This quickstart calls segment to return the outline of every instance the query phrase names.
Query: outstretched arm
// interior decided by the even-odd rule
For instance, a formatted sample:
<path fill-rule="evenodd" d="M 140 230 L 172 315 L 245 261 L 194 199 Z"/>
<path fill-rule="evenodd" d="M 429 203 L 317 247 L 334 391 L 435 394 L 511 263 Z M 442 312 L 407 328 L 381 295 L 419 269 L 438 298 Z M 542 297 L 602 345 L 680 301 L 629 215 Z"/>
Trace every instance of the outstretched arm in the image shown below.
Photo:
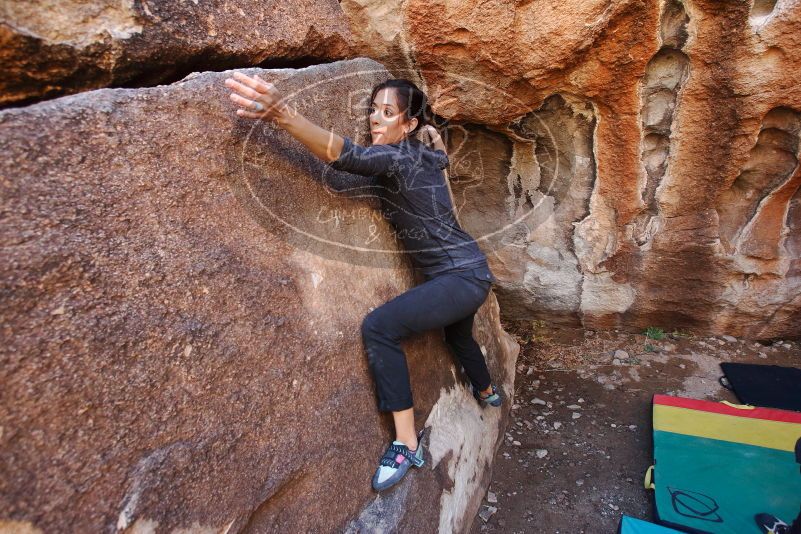
<path fill-rule="evenodd" d="M 251 77 L 235 71 L 234 78 L 225 79 L 225 85 L 234 91 L 230 96 L 231 100 L 243 108 L 236 111 L 240 117 L 269 120 L 275 125 L 284 129 L 301 142 L 314 154 L 335 169 L 365 176 L 373 176 L 387 172 L 397 161 L 399 154 L 395 148 L 384 145 L 377 145 L 366 147 L 353 143 L 351 139 L 324 129 L 310 121 L 282 100 L 282 96 L 272 83 L 265 81 L 257 75 Z"/>
<path fill-rule="evenodd" d="M 285 130 L 302 143 L 315 155 L 327 163 L 337 160 L 345 143 L 343 137 L 331 131 L 326 130 L 308 120 L 296 110 L 292 109 L 282 100 L 282 96 L 272 83 L 265 81 L 257 75 L 250 77 L 239 72 L 234 72 L 233 77 L 225 80 L 225 85 L 234 91 L 230 96 L 231 100 L 242 108 L 236 111 L 240 117 L 268 120 Z"/>

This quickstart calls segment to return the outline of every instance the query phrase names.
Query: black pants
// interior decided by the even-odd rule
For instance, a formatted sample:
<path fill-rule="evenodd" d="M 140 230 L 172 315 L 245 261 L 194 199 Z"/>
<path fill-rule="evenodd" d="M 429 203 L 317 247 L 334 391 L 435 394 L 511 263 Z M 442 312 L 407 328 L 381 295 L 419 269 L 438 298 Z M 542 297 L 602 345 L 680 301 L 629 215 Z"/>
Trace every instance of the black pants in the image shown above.
<path fill-rule="evenodd" d="M 413 402 L 406 357 L 400 345 L 401 340 L 413 334 L 436 328 L 444 328 L 446 341 L 462 365 L 473 386 L 481 390 L 487 389 L 491 381 L 484 355 L 472 335 L 473 318 L 476 312 L 486 299 L 492 282 L 486 279 L 486 269 L 477 269 L 442 274 L 434 277 L 392 299 L 369 313 L 362 322 L 362 336 L 370 368 L 375 379 L 379 411 L 399 411 L 413 407 Z"/>

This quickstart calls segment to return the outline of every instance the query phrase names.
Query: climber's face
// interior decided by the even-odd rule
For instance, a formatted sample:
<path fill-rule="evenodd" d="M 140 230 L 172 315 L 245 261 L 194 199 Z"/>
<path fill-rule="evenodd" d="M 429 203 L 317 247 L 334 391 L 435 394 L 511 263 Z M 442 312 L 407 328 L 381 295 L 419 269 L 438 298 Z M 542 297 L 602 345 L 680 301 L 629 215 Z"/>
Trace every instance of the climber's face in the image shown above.
<path fill-rule="evenodd" d="M 409 131 L 413 130 L 417 124 L 417 118 L 406 121 L 405 113 L 400 109 L 394 88 L 383 88 L 377 92 L 369 111 L 369 123 L 373 145 L 394 143 L 403 139 Z"/>

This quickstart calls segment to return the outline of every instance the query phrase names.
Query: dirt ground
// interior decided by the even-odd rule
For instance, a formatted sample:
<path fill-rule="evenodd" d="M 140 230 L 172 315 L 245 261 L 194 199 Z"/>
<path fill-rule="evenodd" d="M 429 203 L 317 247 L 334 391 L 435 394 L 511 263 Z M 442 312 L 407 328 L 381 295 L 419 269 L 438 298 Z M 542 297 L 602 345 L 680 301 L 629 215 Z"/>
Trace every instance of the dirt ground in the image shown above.
<path fill-rule="evenodd" d="M 547 330 L 535 322 L 503 326 L 521 342 L 511 419 L 496 457 L 489 491 L 471 529 L 471 534 L 494 533 L 615 533 L 621 514 L 653 520 L 651 495 L 643 486 L 644 473 L 652 463 L 651 400 L 654 394 L 661 393 L 701 399 L 738 401 L 733 393 L 719 385 L 720 363 L 726 361 L 801 366 L 801 345 L 796 341 L 775 340 L 766 344 L 741 339 L 699 336 L 686 332 L 665 332 L 659 341 L 638 333 Z"/>

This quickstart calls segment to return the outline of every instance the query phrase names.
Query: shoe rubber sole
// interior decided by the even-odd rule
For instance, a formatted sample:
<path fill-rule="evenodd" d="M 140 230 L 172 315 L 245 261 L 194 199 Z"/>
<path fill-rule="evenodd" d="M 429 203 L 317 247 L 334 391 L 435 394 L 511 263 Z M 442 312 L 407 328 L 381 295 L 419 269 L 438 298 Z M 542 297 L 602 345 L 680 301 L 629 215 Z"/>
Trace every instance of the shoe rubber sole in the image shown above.
<path fill-rule="evenodd" d="M 396 472 L 390 477 L 382 482 L 378 482 L 378 476 L 379 470 L 377 470 L 372 479 L 372 486 L 375 491 L 383 491 L 399 483 L 411 467 L 415 467 L 420 468 L 425 466 L 423 439 L 427 428 L 423 428 L 417 435 L 418 441 L 418 446 L 415 455 L 421 462 L 419 465 L 413 463 L 408 460 L 402 463 Z"/>

